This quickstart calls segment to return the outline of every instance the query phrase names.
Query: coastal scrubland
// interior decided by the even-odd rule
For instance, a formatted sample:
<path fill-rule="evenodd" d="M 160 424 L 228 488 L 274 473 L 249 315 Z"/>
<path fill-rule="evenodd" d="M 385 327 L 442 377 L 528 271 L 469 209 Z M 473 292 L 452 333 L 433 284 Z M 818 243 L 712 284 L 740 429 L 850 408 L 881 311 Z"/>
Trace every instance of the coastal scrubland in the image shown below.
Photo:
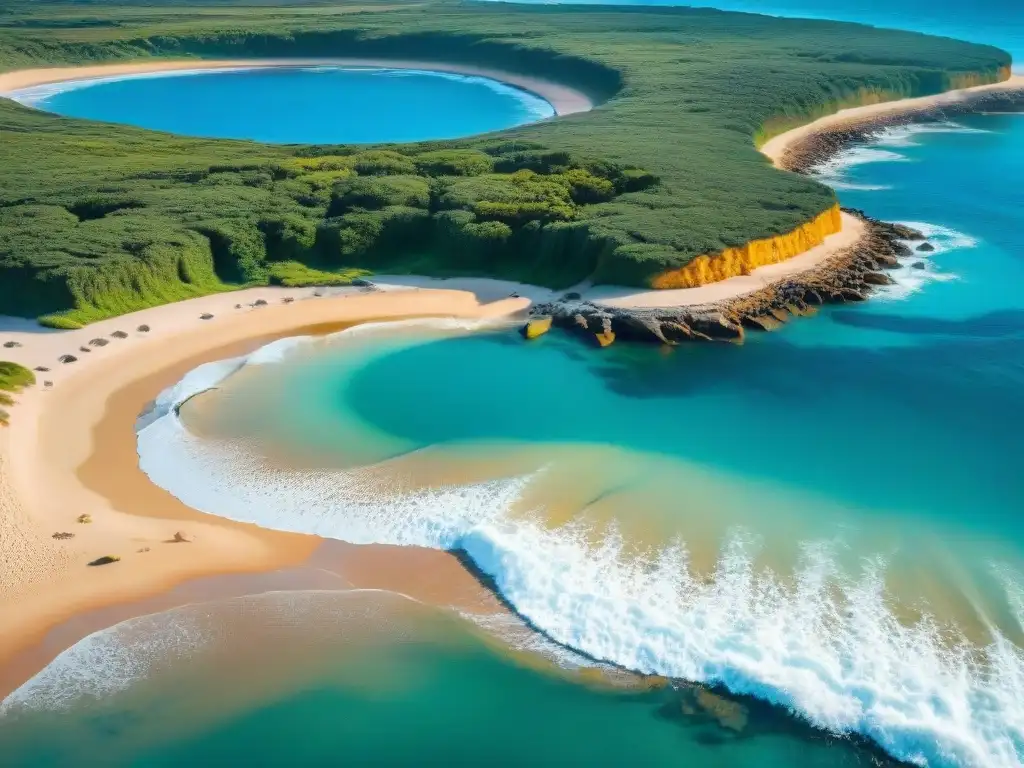
<path fill-rule="evenodd" d="M 5 407 L 13 405 L 15 401 L 10 393 L 16 393 L 35 383 L 35 376 L 33 372 L 17 363 L 6 361 L 0 361 L 0 426 L 8 425 L 9 414 Z"/>
<path fill-rule="evenodd" d="M 835 208 L 834 192 L 808 178 L 774 169 L 756 148 L 771 135 L 839 106 L 935 93 L 967 83 L 996 81 L 1008 72 L 1009 55 L 995 48 L 865 26 L 681 8 L 551 6 L 445 2 L 265 7 L 145 5 L 17 3 L 0 11 L 0 70 L 172 57 L 364 57 L 461 63 L 556 81 L 585 92 L 597 105 L 593 111 L 463 140 L 396 146 L 303 146 L 189 138 L 56 116 L 0 100 L 0 313 L 42 317 L 50 326 L 71 327 L 157 304 L 249 285 L 340 284 L 373 272 L 486 275 L 562 288 L 583 280 L 647 287 L 702 257 L 803 228 Z"/>

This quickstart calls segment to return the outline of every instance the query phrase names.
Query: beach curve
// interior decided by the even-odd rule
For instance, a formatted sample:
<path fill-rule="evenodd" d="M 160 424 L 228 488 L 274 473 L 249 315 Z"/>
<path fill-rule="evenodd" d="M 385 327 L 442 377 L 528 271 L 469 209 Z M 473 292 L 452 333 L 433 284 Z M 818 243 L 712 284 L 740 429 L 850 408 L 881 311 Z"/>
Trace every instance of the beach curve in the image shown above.
<path fill-rule="evenodd" d="M 262 59 L 185 59 L 63 67 L 31 68 L 0 73 L 0 96 L 8 96 L 14 92 L 35 86 L 116 77 L 125 77 L 157 73 L 322 66 L 362 68 L 384 68 L 436 72 L 491 79 L 537 96 L 549 103 L 558 117 L 589 111 L 595 106 L 590 97 L 578 90 L 551 80 L 527 76 L 506 71 L 444 62 L 356 58 L 269 58 Z"/>
<path fill-rule="evenodd" d="M 218 574 L 260 572 L 306 562 L 322 541 L 316 537 L 275 532 L 197 513 L 151 483 L 138 468 L 133 422 L 147 402 L 201 363 L 251 351 L 275 339 L 304 332 L 313 333 L 370 320 L 392 320 L 420 316 L 505 318 L 528 307 L 530 298 L 509 298 L 510 292 L 531 296 L 529 286 L 468 278 L 439 291 L 396 285 L 377 291 L 312 289 L 254 288 L 156 307 L 70 331 L 50 331 L 25 321 L 0 318 L 0 338 L 21 345 L 4 349 L 4 358 L 39 370 L 37 385 L 16 395 L 9 426 L 0 432 L 0 614 L 18 629 L 0 635 L 0 666 L 41 639 L 48 629 L 77 614 L 154 595 L 189 579 Z M 382 570 L 374 582 L 397 590 L 411 579 Z M 111 554 L 122 560 L 108 567 L 88 568 L 89 561 Z M 354 566 L 364 574 L 380 568 L 372 556 Z M 63 365 L 56 358 L 72 351 L 80 359 Z M 104 346 L 89 346 L 90 339 L 108 339 Z M 54 533 L 73 533 L 72 538 L 54 539 Z M 190 541 L 174 542 L 180 530 Z M 541 288 L 532 295 L 540 299 L 549 293 Z M 89 523 L 76 522 L 80 515 L 88 515 Z"/>

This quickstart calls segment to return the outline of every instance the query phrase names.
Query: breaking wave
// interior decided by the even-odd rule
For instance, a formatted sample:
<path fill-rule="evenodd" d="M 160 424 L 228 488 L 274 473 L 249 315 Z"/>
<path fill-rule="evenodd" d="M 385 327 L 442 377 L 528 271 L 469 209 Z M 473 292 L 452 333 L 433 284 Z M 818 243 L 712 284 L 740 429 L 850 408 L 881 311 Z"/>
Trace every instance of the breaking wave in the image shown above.
<path fill-rule="evenodd" d="M 909 626 L 898 620 L 884 588 L 884 561 L 869 561 L 853 577 L 838 568 L 835 542 L 807 542 L 794 573 L 782 575 L 757 568 L 758 541 L 737 530 L 724 548 L 712 580 L 693 575 L 684 543 L 645 553 L 630 550 L 614 528 L 596 532 L 575 524 L 553 528 L 517 507 L 532 476 L 409 492 L 388 484 L 379 469 L 293 471 L 265 466 L 241 445 L 193 437 L 177 418 L 176 404 L 247 363 L 284 359 L 290 348 L 310 342 L 300 339 L 274 343 L 246 359 L 202 366 L 161 396 L 157 416 L 138 431 L 139 463 L 153 481 L 196 509 L 276 529 L 303 532 L 352 542 L 411 545 L 463 550 L 525 619 L 560 644 L 591 657 L 638 671 L 716 684 L 784 706 L 825 730 L 868 736 L 895 757 L 922 766 L 1019 766 L 1024 758 L 1024 653 L 994 628 L 987 648 L 974 645 L 928 616 Z M 965 243 L 961 234 L 914 223 L 937 240 Z M 1021 602 L 1018 580 L 1003 577 L 1008 603 Z M 375 332 L 395 324 L 380 324 L 349 333 Z"/>
<path fill-rule="evenodd" d="M 913 295 L 932 282 L 946 282 L 959 279 L 958 274 L 939 268 L 933 257 L 953 251 L 978 247 L 978 242 L 975 238 L 950 228 L 923 222 L 907 221 L 899 223 L 921 232 L 932 247 L 932 251 L 917 251 L 916 248 L 922 243 L 915 241 L 903 241 L 913 251 L 910 255 L 899 257 L 900 267 L 886 272 L 894 280 L 894 284 L 880 288 L 875 295 L 878 299 L 901 300 Z"/>

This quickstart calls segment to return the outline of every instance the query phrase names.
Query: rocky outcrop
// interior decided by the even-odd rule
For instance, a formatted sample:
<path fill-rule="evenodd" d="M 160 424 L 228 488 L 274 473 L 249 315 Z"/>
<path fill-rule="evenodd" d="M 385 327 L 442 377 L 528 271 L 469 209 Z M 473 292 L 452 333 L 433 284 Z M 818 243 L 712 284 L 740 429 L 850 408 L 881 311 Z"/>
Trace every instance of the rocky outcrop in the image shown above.
<path fill-rule="evenodd" d="M 528 340 L 535 339 L 548 332 L 552 325 L 552 318 L 549 316 L 542 316 L 531 319 L 525 324 L 521 330 L 523 336 Z"/>
<path fill-rule="evenodd" d="M 115 563 L 120 561 L 120 557 L 116 555 L 107 555 L 98 558 L 88 563 L 88 566 L 96 567 Z"/>
<path fill-rule="evenodd" d="M 865 220 L 867 233 L 858 242 L 828 259 L 825 263 L 798 275 L 775 282 L 755 292 L 714 304 L 673 308 L 623 308 L 601 305 L 581 299 L 563 299 L 535 306 L 530 313 L 534 318 L 550 318 L 552 325 L 567 330 L 601 346 L 606 346 L 616 339 L 643 341 L 673 345 L 688 341 L 722 341 L 741 343 L 747 331 L 768 331 L 777 329 L 794 318 L 813 314 L 818 306 L 829 303 L 862 302 L 880 286 L 894 282 L 884 271 L 899 266 L 901 240 L 924 239 L 920 233 L 905 227 L 875 220 L 856 210 L 843 209 Z"/>

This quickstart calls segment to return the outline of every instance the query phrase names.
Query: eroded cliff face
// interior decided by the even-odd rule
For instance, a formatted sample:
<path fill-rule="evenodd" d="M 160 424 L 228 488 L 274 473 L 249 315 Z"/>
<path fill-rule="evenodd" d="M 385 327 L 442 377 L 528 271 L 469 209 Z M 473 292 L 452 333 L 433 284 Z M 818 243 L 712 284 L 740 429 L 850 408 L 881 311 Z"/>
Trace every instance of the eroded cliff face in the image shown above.
<path fill-rule="evenodd" d="M 839 232 L 841 228 L 840 206 L 836 204 L 812 220 L 785 234 L 752 241 L 740 247 L 726 249 L 720 253 L 698 256 L 682 268 L 661 273 L 651 279 L 651 287 L 657 289 L 691 288 L 737 276 L 748 274 L 758 267 L 777 263 L 789 259 L 822 243 L 828 235 Z"/>
<path fill-rule="evenodd" d="M 1009 65 L 999 68 L 994 74 L 992 72 L 982 73 L 967 73 L 950 76 L 948 80 L 950 90 L 956 90 L 990 84 L 1004 81 L 1010 79 L 1012 72 L 1011 67 Z"/>

